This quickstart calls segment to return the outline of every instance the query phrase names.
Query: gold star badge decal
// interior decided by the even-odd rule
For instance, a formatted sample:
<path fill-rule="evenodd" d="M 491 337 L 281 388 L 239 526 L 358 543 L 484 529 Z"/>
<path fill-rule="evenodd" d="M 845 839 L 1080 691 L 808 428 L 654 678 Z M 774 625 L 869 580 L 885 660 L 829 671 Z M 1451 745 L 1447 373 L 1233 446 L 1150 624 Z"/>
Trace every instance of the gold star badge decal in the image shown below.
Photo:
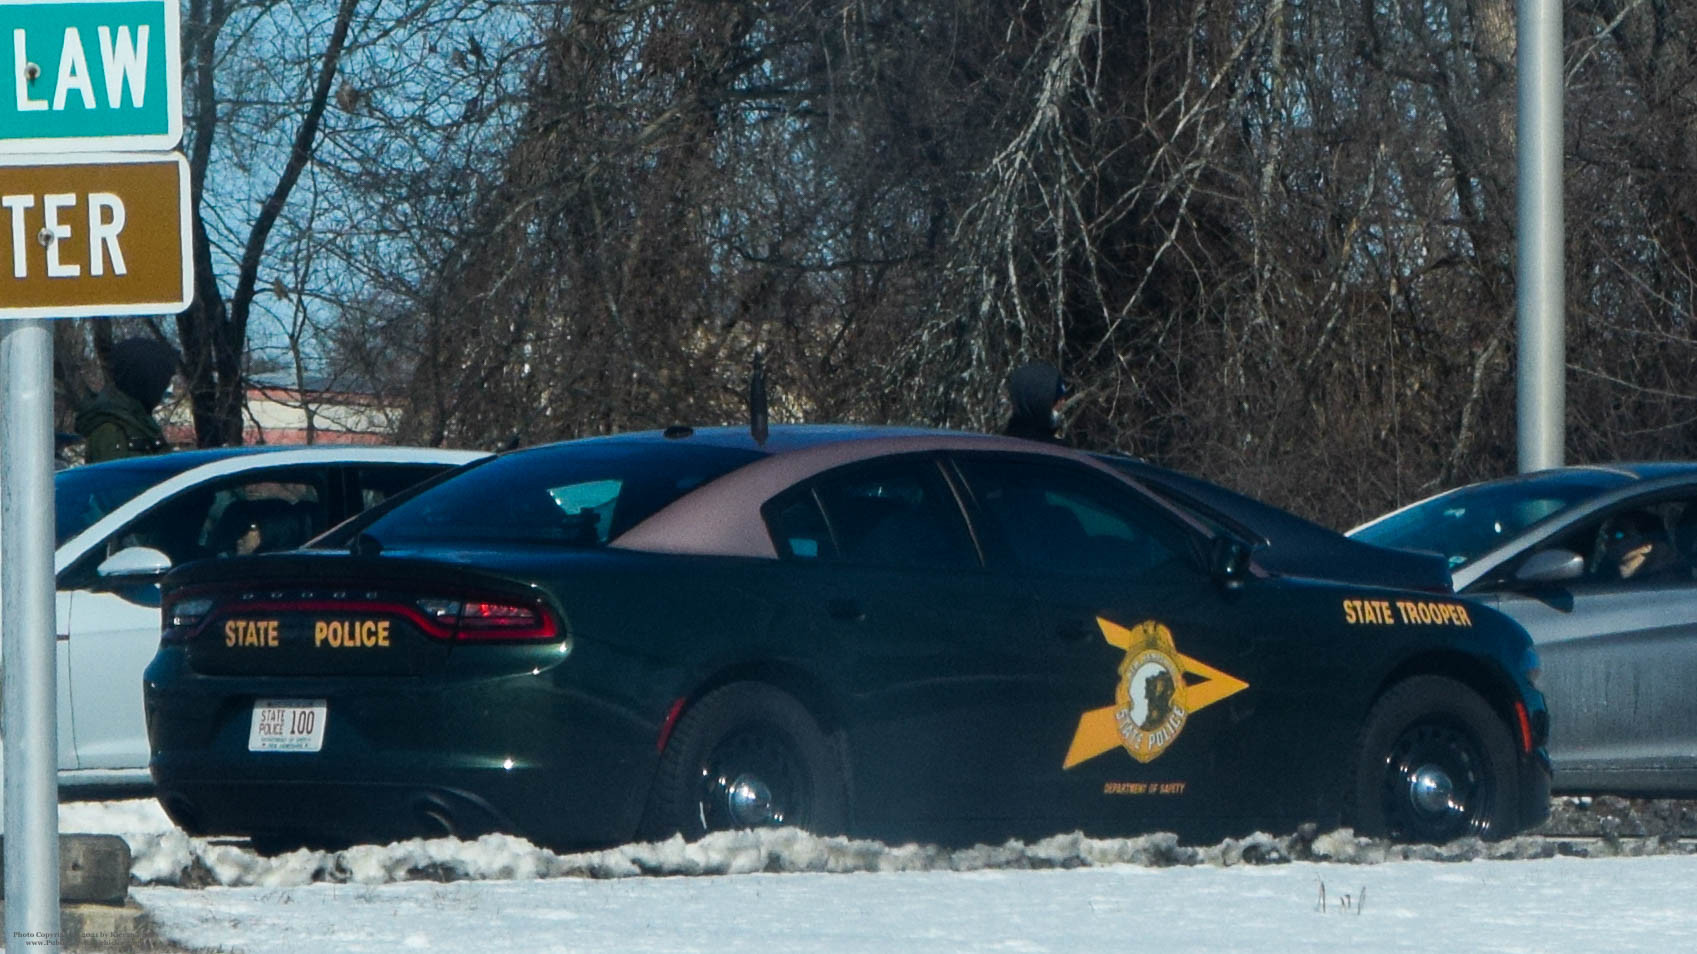
<path fill-rule="evenodd" d="M 1151 619 L 1128 629 L 1100 617 L 1096 619 L 1107 643 L 1126 652 L 1118 668 L 1120 676 L 1114 704 L 1083 714 L 1062 766 L 1065 770 L 1121 746 L 1138 762 L 1147 763 L 1158 757 L 1181 733 L 1190 715 L 1249 687 L 1248 683 L 1176 651 L 1170 628 Z"/>

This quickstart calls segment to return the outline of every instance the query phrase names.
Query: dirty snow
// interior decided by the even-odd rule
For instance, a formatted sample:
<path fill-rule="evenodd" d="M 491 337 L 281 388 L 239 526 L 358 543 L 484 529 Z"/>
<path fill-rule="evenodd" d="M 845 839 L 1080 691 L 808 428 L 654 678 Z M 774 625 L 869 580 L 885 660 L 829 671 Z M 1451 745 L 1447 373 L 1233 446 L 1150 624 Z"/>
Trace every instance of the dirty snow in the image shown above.
<path fill-rule="evenodd" d="M 1691 843 L 1668 838 L 1562 840 L 1531 837 L 1490 845 L 1468 840 L 1445 846 L 1391 846 L 1341 832 L 1252 837 L 1203 847 L 1180 846 L 1170 835 L 1091 840 L 1074 835 L 958 850 L 811 836 L 791 830 L 716 835 L 695 844 L 673 841 L 573 855 L 556 854 L 509 836 L 426 840 L 261 858 L 239 842 L 189 838 L 173 827 L 153 800 L 62 804 L 61 830 L 120 834 L 135 853 L 132 895 L 176 944 L 259 954 L 401 951 L 713 952 L 734 949 L 889 954 L 894 951 L 1087 951 L 1120 948 L 1266 952 L 1295 950 L 1646 951 L 1689 949 L 1697 940 L 1697 908 L 1688 902 L 1697 867 Z"/>

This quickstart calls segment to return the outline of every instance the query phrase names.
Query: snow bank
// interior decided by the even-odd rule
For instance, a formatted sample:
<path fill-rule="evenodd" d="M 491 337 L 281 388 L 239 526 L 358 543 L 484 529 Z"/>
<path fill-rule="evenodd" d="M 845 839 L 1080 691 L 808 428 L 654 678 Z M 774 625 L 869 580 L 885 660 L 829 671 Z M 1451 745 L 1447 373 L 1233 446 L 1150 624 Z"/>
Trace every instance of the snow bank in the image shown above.
<path fill-rule="evenodd" d="M 259 855 L 240 842 L 191 838 L 173 826 L 151 799 L 132 802 L 71 803 L 61 807 L 61 831 L 107 832 L 124 837 L 133 852 L 132 881 L 137 885 L 290 887 L 314 883 L 370 885 L 414 881 L 434 882 L 740 874 L 1027 870 L 1117 866 L 1172 867 L 1272 865 L 1303 861 L 1369 866 L 1394 861 L 1442 861 L 1537 859 L 1561 856 L 1610 857 L 1697 853 L 1697 846 L 1671 837 L 1577 839 L 1525 837 L 1492 843 L 1467 838 L 1443 846 L 1403 845 L 1354 836 L 1348 829 L 1319 833 L 1310 827 L 1289 835 L 1258 834 L 1205 846 L 1183 846 L 1173 834 L 1159 833 L 1132 838 L 1093 839 L 1074 832 L 1029 843 L 1018 841 L 954 849 L 922 844 L 893 845 L 841 837 L 820 838 L 795 829 L 718 833 L 689 844 L 680 838 L 576 854 L 557 854 L 510 835 L 490 835 L 470 841 L 442 838 L 359 846 L 332 852 L 302 850 L 271 857 Z"/>

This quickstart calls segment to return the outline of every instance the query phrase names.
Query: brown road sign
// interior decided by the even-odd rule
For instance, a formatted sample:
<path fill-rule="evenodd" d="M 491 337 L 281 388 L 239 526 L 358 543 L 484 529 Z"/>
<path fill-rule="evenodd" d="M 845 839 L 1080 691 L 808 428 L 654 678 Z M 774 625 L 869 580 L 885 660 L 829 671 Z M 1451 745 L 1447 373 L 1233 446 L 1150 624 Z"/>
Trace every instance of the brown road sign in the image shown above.
<path fill-rule="evenodd" d="M 171 313 L 185 308 L 192 297 L 192 260 L 189 224 L 189 175 L 186 161 L 179 153 L 0 157 L 0 319 L 87 317 Z"/>

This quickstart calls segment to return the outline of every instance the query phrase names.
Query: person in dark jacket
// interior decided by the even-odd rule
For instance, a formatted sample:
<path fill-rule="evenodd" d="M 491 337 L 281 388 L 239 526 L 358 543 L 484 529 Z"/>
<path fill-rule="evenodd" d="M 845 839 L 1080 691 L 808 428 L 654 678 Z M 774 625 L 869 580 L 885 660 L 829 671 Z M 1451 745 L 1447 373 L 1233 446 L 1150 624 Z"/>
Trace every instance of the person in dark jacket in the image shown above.
<path fill-rule="evenodd" d="M 1003 431 L 1005 435 L 1052 443 L 1065 443 L 1056 435 L 1060 425 L 1060 412 L 1068 393 L 1068 388 L 1060 373 L 1053 365 L 1043 362 L 1030 362 L 1014 370 L 1008 380 L 1008 391 L 1013 410 L 1009 421 Z"/>
<path fill-rule="evenodd" d="M 153 416 L 177 371 L 177 355 L 171 347 L 155 339 L 138 337 L 120 341 L 112 347 L 109 384 L 76 412 L 75 429 L 85 440 L 85 459 L 87 463 L 162 452 L 170 449 L 160 425 Z"/>

